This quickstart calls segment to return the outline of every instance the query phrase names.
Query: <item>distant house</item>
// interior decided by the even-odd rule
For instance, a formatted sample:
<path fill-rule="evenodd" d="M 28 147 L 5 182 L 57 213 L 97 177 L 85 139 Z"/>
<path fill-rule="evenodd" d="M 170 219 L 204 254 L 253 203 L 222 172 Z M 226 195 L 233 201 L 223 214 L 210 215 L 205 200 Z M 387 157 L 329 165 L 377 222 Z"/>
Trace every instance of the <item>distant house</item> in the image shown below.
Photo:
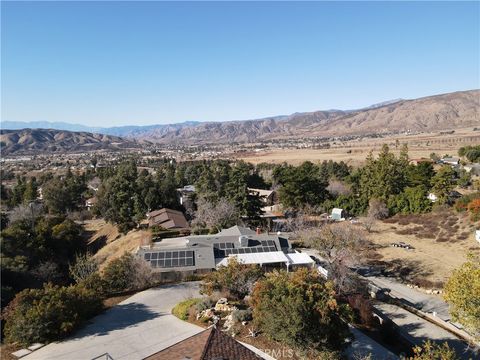
<path fill-rule="evenodd" d="M 441 163 L 451 165 L 459 165 L 460 161 L 460 158 L 456 157 L 445 157 L 440 160 Z"/>
<path fill-rule="evenodd" d="M 252 194 L 258 195 L 265 206 L 272 206 L 278 202 L 278 198 L 277 194 L 275 190 L 268 190 L 252 188 L 248 188 L 248 191 Z"/>
<path fill-rule="evenodd" d="M 452 203 L 457 199 L 463 196 L 462 195 L 462 194 L 455 190 L 453 190 L 449 193 L 447 201 L 448 203 Z M 428 194 L 427 198 L 433 203 L 437 201 L 438 199 L 437 195 L 436 195 L 432 192 Z"/>
<path fill-rule="evenodd" d="M 195 206 L 195 195 L 196 189 L 194 185 L 187 185 L 183 187 L 176 189 L 177 193 L 177 197 L 180 205 L 184 208 L 187 214 L 193 214 L 196 209 Z"/>
<path fill-rule="evenodd" d="M 346 214 L 344 210 L 339 208 L 334 208 L 333 210 L 332 208 L 331 215 L 330 214 L 329 218 L 336 221 L 341 221 L 345 220 L 345 218 Z"/>
<path fill-rule="evenodd" d="M 420 158 L 416 159 L 412 159 L 408 162 L 413 165 L 417 165 L 421 163 L 432 163 L 433 165 L 434 161 L 432 159 L 426 158 Z"/>
<path fill-rule="evenodd" d="M 174 210 L 166 208 L 161 209 L 153 211 L 148 213 L 147 216 L 148 223 L 150 227 L 155 226 L 159 226 L 165 229 L 181 229 L 188 228 L 189 225 L 184 215 L 181 211 Z"/>
<path fill-rule="evenodd" d="M 92 190 L 92 191 L 97 192 L 101 184 L 101 181 L 99 177 L 94 177 L 93 179 L 88 182 L 87 187 Z"/>
<path fill-rule="evenodd" d="M 179 342 L 144 359 L 145 360 L 201 360 L 230 359 L 255 360 L 262 359 L 262 357 L 251 350 L 222 331 L 218 330 L 214 324 L 209 328 L 204 330 L 199 333 Z"/>
<path fill-rule="evenodd" d="M 476 230 L 475 232 L 475 236 L 476 242 L 477 240 L 480 244 L 480 230 Z"/>
<path fill-rule="evenodd" d="M 479 176 L 480 176 L 480 163 L 472 163 L 464 166 L 463 169 L 468 173 L 472 175 Z"/>
<path fill-rule="evenodd" d="M 98 201 L 97 197 L 93 197 L 88 199 L 87 199 L 85 203 L 85 207 L 89 210 L 94 206 L 96 205 Z"/>

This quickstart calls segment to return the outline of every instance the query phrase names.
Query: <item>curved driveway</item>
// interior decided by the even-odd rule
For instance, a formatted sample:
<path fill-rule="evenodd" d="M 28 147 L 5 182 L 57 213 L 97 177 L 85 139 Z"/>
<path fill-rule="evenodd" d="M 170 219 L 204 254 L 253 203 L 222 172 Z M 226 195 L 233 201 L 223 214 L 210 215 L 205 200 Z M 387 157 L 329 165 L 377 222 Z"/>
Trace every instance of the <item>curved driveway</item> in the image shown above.
<path fill-rule="evenodd" d="M 203 330 L 201 327 L 180 320 L 171 314 L 171 310 L 176 303 L 191 297 L 199 297 L 199 282 L 189 282 L 150 289 L 136 294 L 93 319 L 73 336 L 61 342 L 50 344 L 21 359 L 32 360 L 44 359 L 53 360 L 89 360 L 107 352 L 115 360 L 140 359 L 159 351 Z"/>

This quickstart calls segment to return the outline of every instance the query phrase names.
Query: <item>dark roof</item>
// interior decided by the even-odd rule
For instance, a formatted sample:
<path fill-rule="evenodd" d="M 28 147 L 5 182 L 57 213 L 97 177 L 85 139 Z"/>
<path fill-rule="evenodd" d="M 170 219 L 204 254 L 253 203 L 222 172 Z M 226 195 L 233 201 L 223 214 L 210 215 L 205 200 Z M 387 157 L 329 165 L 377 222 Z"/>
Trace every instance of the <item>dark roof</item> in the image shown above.
<path fill-rule="evenodd" d="M 216 360 L 220 359 L 231 360 L 257 360 L 261 358 L 252 351 L 228 335 L 219 330 L 213 326 L 195 335 L 177 343 L 144 359 L 147 360 L 182 360 L 186 359 L 197 360 Z"/>
<path fill-rule="evenodd" d="M 188 228 L 189 226 L 184 215 L 181 211 L 174 210 L 165 208 L 159 210 L 153 211 L 147 214 L 148 221 L 150 226 L 154 226 L 156 225 L 161 226 L 166 229 L 177 228 Z"/>

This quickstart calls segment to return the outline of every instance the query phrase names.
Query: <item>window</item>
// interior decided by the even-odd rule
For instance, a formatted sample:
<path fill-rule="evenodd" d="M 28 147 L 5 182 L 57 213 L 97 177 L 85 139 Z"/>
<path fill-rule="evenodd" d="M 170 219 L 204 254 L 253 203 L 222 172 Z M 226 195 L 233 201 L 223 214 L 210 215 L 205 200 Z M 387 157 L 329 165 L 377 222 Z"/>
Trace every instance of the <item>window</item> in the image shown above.
<path fill-rule="evenodd" d="M 158 255 L 158 253 L 152 253 L 151 255 L 151 259 L 154 260 L 156 260 Z"/>
<path fill-rule="evenodd" d="M 149 253 L 145 253 L 144 255 L 144 259 L 148 261 L 150 260 L 150 258 L 151 254 Z"/>

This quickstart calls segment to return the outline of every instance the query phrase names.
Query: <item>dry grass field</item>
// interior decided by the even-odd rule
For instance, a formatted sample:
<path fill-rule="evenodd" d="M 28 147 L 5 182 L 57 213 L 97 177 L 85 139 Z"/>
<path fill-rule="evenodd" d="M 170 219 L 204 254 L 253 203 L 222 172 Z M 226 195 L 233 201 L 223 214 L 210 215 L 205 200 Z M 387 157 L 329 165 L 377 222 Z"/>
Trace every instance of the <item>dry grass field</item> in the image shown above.
<path fill-rule="evenodd" d="M 102 219 L 98 219 L 94 220 L 86 221 L 84 227 L 88 234 L 88 246 L 95 255 L 93 256 L 99 261 L 101 269 L 102 268 L 111 261 L 121 256 L 126 252 L 132 252 L 137 246 L 148 244 L 151 240 L 151 232 L 144 230 L 132 230 L 125 234 L 119 233 L 117 227 L 111 224 L 107 223 Z"/>
<path fill-rule="evenodd" d="M 409 148 L 409 157 L 413 159 L 425 157 L 428 158 L 432 152 L 440 156 L 445 154 L 456 155 L 459 148 L 466 145 L 480 144 L 480 131 L 474 131 L 470 128 L 457 130 L 452 134 L 444 134 L 434 133 L 430 134 L 404 135 L 399 135 L 377 139 L 372 139 L 354 140 L 346 142 L 332 142 L 330 149 L 288 149 L 268 150 L 243 154 L 237 157 L 246 161 L 256 164 L 264 162 L 269 163 L 279 163 L 286 162 L 292 164 L 298 164 L 308 160 L 315 162 L 326 160 L 343 161 L 353 166 L 357 166 L 363 163 L 370 150 L 373 150 L 375 154 L 380 150 L 383 144 L 388 144 L 393 151 L 398 153 L 401 150 L 399 144 L 407 143 Z"/>
<path fill-rule="evenodd" d="M 377 224 L 369 238 L 376 247 L 377 259 L 371 258 L 373 263 L 385 263 L 389 269 L 397 273 L 404 279 L 425 287 L 440 287 L 448 278 L 454 269 L 458 268 L 465 261 L 469 252 L 480 252 L 480 245 L 474 238 L 474 231 L 480 224 L 473 224 L 466 214 L 458 214 L 450 209 L 440 209 L 424 215 L 411 215 L 395 216 Z M 394 247 L 390 244 L 401 242 L 411 245 L 414 249 L 409 250 L 399 247 Z"/>

